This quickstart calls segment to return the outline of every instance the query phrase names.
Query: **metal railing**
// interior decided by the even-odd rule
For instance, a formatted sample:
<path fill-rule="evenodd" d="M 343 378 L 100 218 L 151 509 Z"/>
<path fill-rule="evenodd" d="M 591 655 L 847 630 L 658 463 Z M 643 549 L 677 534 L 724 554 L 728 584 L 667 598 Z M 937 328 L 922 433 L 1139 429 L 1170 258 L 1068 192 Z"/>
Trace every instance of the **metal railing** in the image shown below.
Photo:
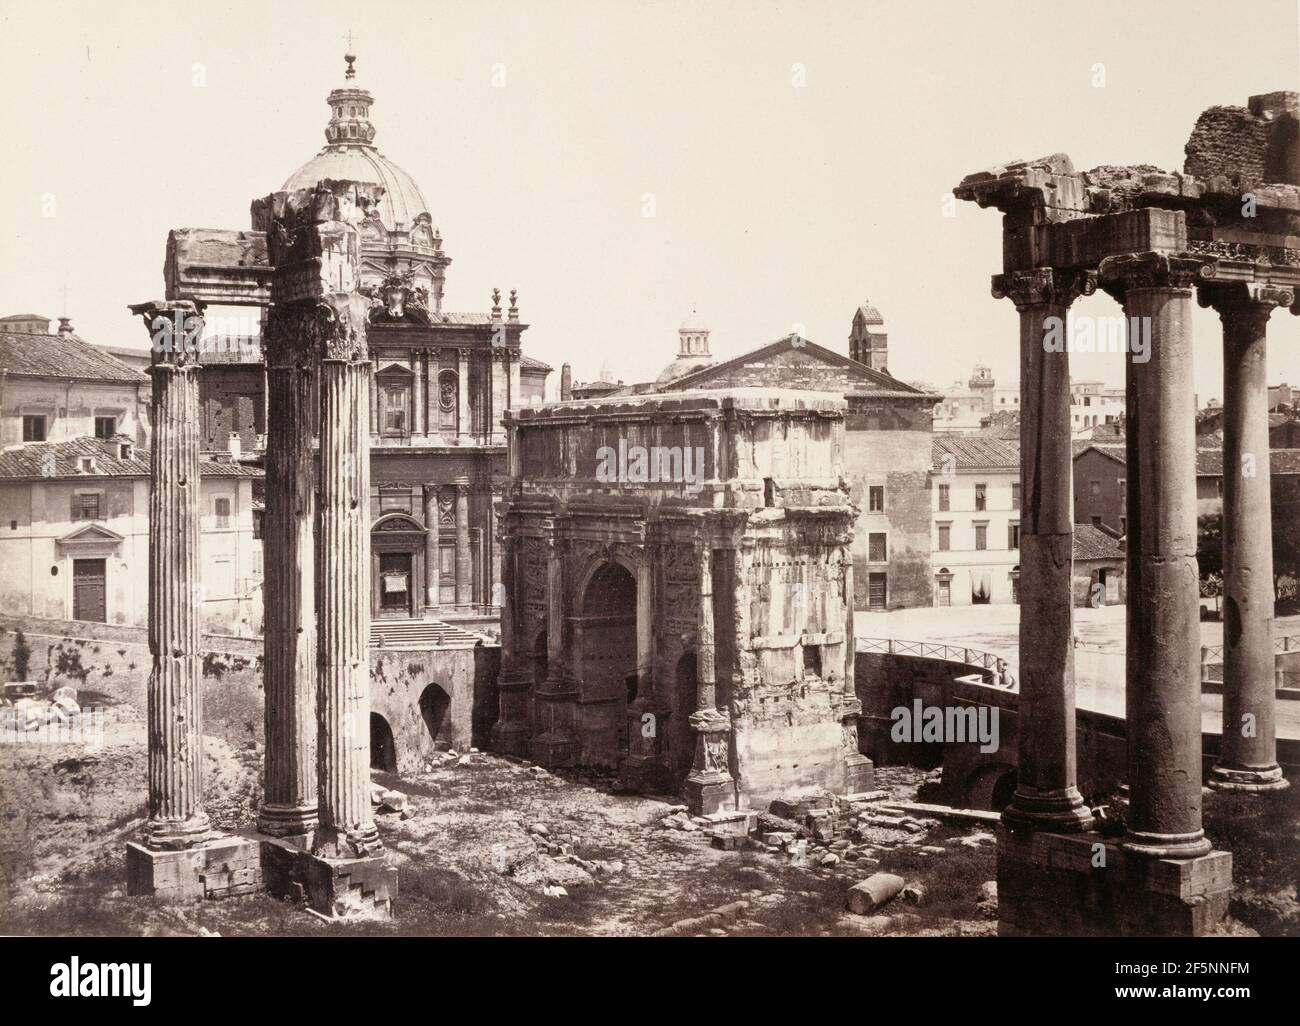
<path fill-rule="evenodd" d="M 1006 657 L 969 647 L 928 642 L 857 637 L 855 641 L 855 651 L 897 655 L 905 655 L 959 662 L 996 672 L 1000 661 L 1006 668 L 1012 664 Z"/>

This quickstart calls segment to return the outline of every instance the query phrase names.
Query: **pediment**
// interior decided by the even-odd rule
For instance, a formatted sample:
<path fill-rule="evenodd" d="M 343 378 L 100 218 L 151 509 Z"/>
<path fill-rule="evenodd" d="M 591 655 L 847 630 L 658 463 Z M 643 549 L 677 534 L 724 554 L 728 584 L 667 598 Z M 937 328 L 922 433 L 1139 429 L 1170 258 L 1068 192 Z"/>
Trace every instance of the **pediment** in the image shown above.
<path fill-rule="evenodd" d="M 99 524 L 92 523 L 81 527 L 58 539 L 58 544 L 63 546 L 110 545 L 115 545 L 125 540 L 123 536 Z"/>

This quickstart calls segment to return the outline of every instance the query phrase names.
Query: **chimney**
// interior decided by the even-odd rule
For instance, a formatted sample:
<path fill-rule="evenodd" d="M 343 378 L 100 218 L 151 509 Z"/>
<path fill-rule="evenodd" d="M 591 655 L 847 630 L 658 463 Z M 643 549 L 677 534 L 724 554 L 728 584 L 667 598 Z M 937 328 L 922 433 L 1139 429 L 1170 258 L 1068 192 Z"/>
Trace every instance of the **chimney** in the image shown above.
<path fill-rule="evenodd" d="M 60 336 L 72 336 L 73 330 L 70 317 L 59 317 L 59 327 L 57 333 Z"/>
<path fill-rule="evenodd" d="M 229 455 L 232 460 L 239 460 L 241 453 L 241 440 L 240 435 L 236 432 L 229 432 L 228 449 Z"/>
<path fill-rule="evenodd" d="M 560 382 L 560 400 L 566 402 L 572 400 L 572 381 L 571 366 L 568 362 L 562 363 Z"/>

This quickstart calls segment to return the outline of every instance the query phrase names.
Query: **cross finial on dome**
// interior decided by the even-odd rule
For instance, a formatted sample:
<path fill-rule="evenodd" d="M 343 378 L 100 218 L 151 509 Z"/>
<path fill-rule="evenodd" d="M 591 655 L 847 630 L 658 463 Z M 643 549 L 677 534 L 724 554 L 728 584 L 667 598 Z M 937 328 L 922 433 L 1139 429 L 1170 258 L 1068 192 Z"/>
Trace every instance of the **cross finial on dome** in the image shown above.
<path fill-rule="evenodd" d="M 350 28 L 347 35 L 347 49 L 345 53 L 345 60 L 347 63 L 347 68 L 345 74 L 345 79 L 350 80 L 355 78 L 355 71 L 354 64 L 356 57 L 353 51 L 353 37 Z"/>

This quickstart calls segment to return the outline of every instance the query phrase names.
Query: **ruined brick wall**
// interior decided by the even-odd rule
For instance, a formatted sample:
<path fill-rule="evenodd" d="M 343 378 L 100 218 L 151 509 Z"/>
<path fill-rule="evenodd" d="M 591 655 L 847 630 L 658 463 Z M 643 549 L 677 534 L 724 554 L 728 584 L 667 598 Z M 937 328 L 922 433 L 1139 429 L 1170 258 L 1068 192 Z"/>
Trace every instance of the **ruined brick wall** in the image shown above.
<path fill-rule="evenodd" d="M 1300 184 L 1300 159 L 1297 155 L 1296 95 L 1279 93 L 1251 98 L 1250 107 L 1228 106 L 1213 106 L 1200 115 L 1185 148 L 1184 173 L 1201 178 L 1217 175 L 1244 182 Z"/>

